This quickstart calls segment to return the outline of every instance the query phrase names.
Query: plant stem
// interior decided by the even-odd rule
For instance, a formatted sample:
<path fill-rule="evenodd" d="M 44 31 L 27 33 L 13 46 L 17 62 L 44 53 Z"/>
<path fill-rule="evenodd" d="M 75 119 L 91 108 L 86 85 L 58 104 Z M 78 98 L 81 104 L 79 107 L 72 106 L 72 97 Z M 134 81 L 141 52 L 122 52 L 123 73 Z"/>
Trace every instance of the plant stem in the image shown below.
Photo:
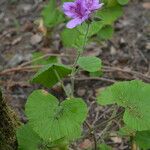
<path fill-rule="evenodd" d="M 89 31 L 90 25 L 88 22 L 87 27 L 87 29 L 85 34 L 83 47 L 82 48 L 82 52 L 84 50 L 87 42 L 88 35 Z"/>
<path fill-rule="evenodd" d="M 79 58 L 81 54 L 81 53 L 79 50 L 78 53 L 74 63 L 73 66 L 71 74 L 71 97 L 74 97 L 74 83 L 75 79 L 73 78 L 75 78 L 76 70 L 76 65 Z"/>
<path fill-rule="evenodd" d="M 90 25 L 88 24 L 84 39 L 83 45 L 81 50 L 78 50 L 77 56 L 74 63 L 72 67 L 71 78 L 71 97 L 74 97 L 74 84 L 75 78 L 74 80 L 75 76 L 76 72 L 77 74 L 76 68 L 77 62 L 82 53 L 85 48 L 88 36 L 89 29 Z"/>
<path fill-rule="evenodd" d="M 95 134 L 93 133 L 94 145 L 94 150 L 97 150 L 97 140 Z"/>
<path fill-rule="evenodd" d="M 55 75 L 56 73 L 57 78 L 59 81 L 67 97 L 69 98 L 70 96 L 65 87 L 63 82 L 60 77 L 57 71 L 54 69 Z"/>

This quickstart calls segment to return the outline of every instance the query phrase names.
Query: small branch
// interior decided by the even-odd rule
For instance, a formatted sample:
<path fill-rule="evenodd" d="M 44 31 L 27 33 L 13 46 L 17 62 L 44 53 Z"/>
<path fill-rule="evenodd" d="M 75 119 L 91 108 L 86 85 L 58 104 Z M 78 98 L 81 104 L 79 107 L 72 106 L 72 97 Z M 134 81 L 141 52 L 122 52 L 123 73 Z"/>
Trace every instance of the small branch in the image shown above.
<path fill-rule="evenodd" d="M 94 150 L 97 150 L 97 140 L 95 134 L 93 133 L 94 145 Z"/>
<path fill-rule="evenodd" d="M 110 126 L 111 126 L 112 122 L 114 120 L 113 118 L 116 117 L 117 111 L 119 110 L 117 109 L 116 105 L 115 106 L 114 105 L 112 109 L 114 110 L 112 111 L 112 115 L 111 114 L 110 120 L 102 131 L 101 134 L 98 140 L 100 139 L 104 139 L 105 137 L 106 132 L 109 130 Z M 104 136 L 104 137 L 103 137 Z M 103 137 L 103 138 L 102 137 Z"/>
<path fill-rule="evenodd" d="M 27 62 L 20 65 L 14 68 L 7 69 L 0 72 L 0 76 L 6 75 L 11 73 L 14 72 L 18 72 L 25 71 L 29 72 L 33 71 L 42 67 L 42 65 L 28 66 L 26 65 L 29 65 L 34 62 L 43 58 L 45 58 L 49 56 L 54 56 L 65 57 L 63 56 L 70 57 L 75 55 L 56 54 L 47 54 L 43 56 L 42 56 Z M 116 72 L 118 71 L 123 72 L 129 74 L 130 74 L 134 77 L 131 79 L 136 79 L 138 77 L 140 79 L 144 79 L 142 80 L 150 82 L 150 76 L 144 74 L 140 72 L 129 70 L 124 69 L 116 67 L 107 66 L 103 66 L 102 70 L 103 70 L 104 73 L 111 72 Z M 112 83 L 116 82 L 115 81 L 115 80 L 103 78 L 91 77 L 86 77 L 88 78 L 76 79 L 77 80 L 100 80 Z M 26 66 L 28 67 L 25 67 Z"/>
<path fill-rule="evenodd" d="M 99 80 L 108 82 L 113 83 L 117 82 L 114 80 L 101 77 L 82 77 L 80 78 L 75 78 L 75 80 L 80 81 L 84 80 L 82 81 L 87 80 Z"/>
<path fill-rule="evenodd" d="M 64 53 L 60 54 L 49 53 L 44 55 L 31 60 L 31 61 L 26 62 L 18 66 L 19 67 L 23 67 L 31 64 L 32 63 L 33 63 L 41 59 L 43 59 L 51 56 L 62 57 L 70 57 L 73 55 L 62 54 Z"/>
<path fill-rule="evenodd" d="M 92 132 L 92 127 L 86 120 L 85 123 L 88 128 L 90 132 L 91 130 Z"/>
<path fill-rule="evenodd" d="M 86 133 L 82 138 L 88 137 L 91 133 L 92 132 L 93 132 L 99 128 L 114 120 L 117 118 L 119 118 L 121 116 L 123 116 L 121 115 L 125 112 L 123 111 L 121 112 L 115 116 L 114 117 L 110 117 L 108 120 L 104 121 L 96 126 L 92 128 L 91 132 Z"/>
<path fill-rule="evenodd" d="M 92 128 L 92 127 L 86 120 L 85 123 L 89 130 L 89 133 L 93 136 L 94 146 L 94 150 L 97 150 L 97 140 Z"/>
<path fill-rule="evenodd" d="M 121 68 L 108 66 L 103 66 L 103 71 L 106 72 L 114 72 L 118 71 L 126 73 L 131 74 L 134 76 L 135 75 L 140 78 L 144 78 L 142 79 L 146 80 L 150 82 L 150 76 L 148 76 L 140 72 L 130 70 L 126 70 Z"/>
<path fill-rule="evenodd" d="M 33 66 L 23 67 L 17 66 L 19 67 L 7 69 L 1 72 L 0 71 L 0 76 L 6 75 L 13 72 L 24 71 L 30 71 L 28 72 L 33 71 L 42 67 L 44 65 L 37 65 Z"/>

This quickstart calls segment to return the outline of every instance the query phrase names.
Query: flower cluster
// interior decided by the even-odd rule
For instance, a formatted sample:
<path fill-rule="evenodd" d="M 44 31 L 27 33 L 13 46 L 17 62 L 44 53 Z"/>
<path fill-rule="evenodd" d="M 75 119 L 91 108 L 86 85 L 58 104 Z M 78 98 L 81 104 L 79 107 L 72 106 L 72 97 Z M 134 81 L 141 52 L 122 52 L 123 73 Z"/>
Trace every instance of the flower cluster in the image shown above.
<path fill-rule="evenodd" d="M 100 3 L 99 0 L 75 0 L 75 2 L 65 2 L 63 6 L 64 13 L 69 17 L 73 19 L 71 20 L 67 23 L 67 28 L 73 28 L 80 24 L 89 18 L 91 13 L 98 9 L 102 7 L 103 3 Z"/>

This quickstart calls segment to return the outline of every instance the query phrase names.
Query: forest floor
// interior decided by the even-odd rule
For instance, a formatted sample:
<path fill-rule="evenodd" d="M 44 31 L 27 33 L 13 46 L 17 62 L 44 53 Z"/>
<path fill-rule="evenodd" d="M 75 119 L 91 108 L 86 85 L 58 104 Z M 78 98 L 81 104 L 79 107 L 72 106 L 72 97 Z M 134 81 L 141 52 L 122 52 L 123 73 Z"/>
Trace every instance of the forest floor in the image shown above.
<path fill-rule="evenodd" d="M 86 55 L 91 55 L 96 56 L 102 59 L 104 67 L 104 75 L 100 78 L 88 78 L 85 73 L 77 75 L 77 79 L 75 83 L 76 95 L 84 98 L 89 106 L 89 115 L 87 120 L 92 126 L 108 119 L 112 111 L 112 107 L 107 107 L 97 106 L 95 102 L 95 97 L 96 93 L 105 87 L 117 81 L 139 79 L 150 83 L 150 6 L 150 2 L 143 0 L 132 0 L 124 9 L 124 14 L 115 24 L 115 32 L 113 38 L 110 40 L 99 44 L 93 43 L 87 46 Z M 7 101 L 17 113 L 19 118 L 22 122 L 26 122 L 27 120 L 24 114 L 24 107 L 28 96 L 34 89 L 41 88 L 41 86 L 33 85 L 28 82 L 29 80 L 35 72 L 35 70 L 31 69 L 31 63 L 26 63 L 31 61 L 33 52 L 41 51 L 46 54 L 56 53 L 55 54 L 67 53 L 74 54 L 73 50 L 64 49 L 61 45 L 59 38 L 59 35 L 54 35 L 47 45 L 43 37 L 39 32 L 35 21 L 39 19 L 41 10 L 46 2 L 41 0 L 0 0 L 0 85 L 7 100 Z M 117 130 L 121 125 L 119 120 L 115 120 L 110 129 L 109 129 L 113 136 L 107 140 L 107 143 L 116 147 L 116 150 L 125 150 L 129 149 L 127 139 L 123 139 L 117 136 L 113 131 Z M 78 145 L 74 144 L 72 146 L 73 150 L 83 149 L 91 144 L 92 140 L 88 138 L 78 142 L 80 143 Z M 50 90 L 57 97 L 64 99 L 63 91 L 58 86 Z M 62 61 L 70 63 L 71 59 L 63 57 Z M 98 129 L 96 137 L 100 135 L 102 129 Z M 21 69 L 17 69 L 19 65 L 22 65 Z M 65 84 L 70 84 L 66 79 Z M 87 130 L 85 125 L 85 132 Z"/>

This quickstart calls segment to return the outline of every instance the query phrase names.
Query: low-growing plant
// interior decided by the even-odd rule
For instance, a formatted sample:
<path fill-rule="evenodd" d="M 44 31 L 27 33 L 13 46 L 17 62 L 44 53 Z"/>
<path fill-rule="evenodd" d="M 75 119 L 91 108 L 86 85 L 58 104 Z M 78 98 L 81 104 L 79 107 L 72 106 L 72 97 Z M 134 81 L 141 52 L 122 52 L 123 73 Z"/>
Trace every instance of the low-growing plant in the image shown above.
<path fill-rule="evenodd" d="M 69 144 L 77 139 L 84 138 L 84 133 L 82 136 L 83 122 L 87 125 L 89 129 L 88 135 L 92 135 L 94 143 L 92 149 L 96 150 L 100 149 L 105 150 L 113 149 L 104 143 L 105 138 L 110 136 L 107 131 L 111 124 L 113 119 L 119 118 L 123 121 L 122 128 L 116 133 L 123 137 L 130 137 L 131 145 L 131 149 L 135 150 L 135 145 L 142 149 L 146 149 L 150 148 L 150 84 L 138 80 L 118 82 L 108 87 L 104 90 L 100 92 L 97 98 L 97 103 L 101 105 L 112 105 L 113 111 L 110 119 L 101 124 L 106 126 L 105 127 L 101 134 L 100 138 L 95 137 L 95 130 L 102 125 L 94 126 L 89 125 L 86 120 L 88 113 L 88 108 L 85 101 L 81 98 L 74 96 L 75 91 L 74 84 L 76 75 L 81 69 L 94 75 L 98 75 L 101 73 L 102 63 L 101 59 L 93 56 L 83 56 L 83 53 L 87 44 L 88 43 L 96 38 L 100 40 L 105 40 L 111 38 L 113 33 L 113 24 L 122 14 L 122 9 L 123 5 L 127 4 L 129 0 L 102 0 L 100 3 L 99 0 L 76 0 L 73 2 L 68 0 L 62 0 L 63 6 L 61 10 L 57 5 L 55 0 L 51 0 L 42 12 L 43 23 L 45 27 L 52 31 L 57 26 L 61 23 L 63 24 L 67 22 L 67 25 L 62 30 L 60 34 L 62 43 L 63 43 L 64 47 L 73 48 L 77 49 L 77 55 L 73 65 L 69 66 L 59 63 L 57 63 L 57 59 L 55 58 L 44 60 L 43 58 L 40 63 L 44 66 L 34 75 L 31 81 L 42 85 L 47 88 L 51 88 L 58 83 L 60 83 L 66 95 L 66 100 L 61 101 L 51 94 L 44 90 L 36 90 L 32 92 L 27 101 L 25 108 L 25 112 L 29 120 L 27 124 L 23 125 L 18 129 L 17 134 L 19 149 L 22 150 L 62 150 L 69 149 Z M 69 91 L 62 80 L 67 77 L 68 77 L 72 83 Z M 32 56 L 34 57 L 40 56 L 43 54 L 39 53 Z M 39 64 L 38 60 L 33 63 Z M 65 18 L 64 14 L 69 17 Z M 72 19 L 68 22 L 68 18 Z"/>

